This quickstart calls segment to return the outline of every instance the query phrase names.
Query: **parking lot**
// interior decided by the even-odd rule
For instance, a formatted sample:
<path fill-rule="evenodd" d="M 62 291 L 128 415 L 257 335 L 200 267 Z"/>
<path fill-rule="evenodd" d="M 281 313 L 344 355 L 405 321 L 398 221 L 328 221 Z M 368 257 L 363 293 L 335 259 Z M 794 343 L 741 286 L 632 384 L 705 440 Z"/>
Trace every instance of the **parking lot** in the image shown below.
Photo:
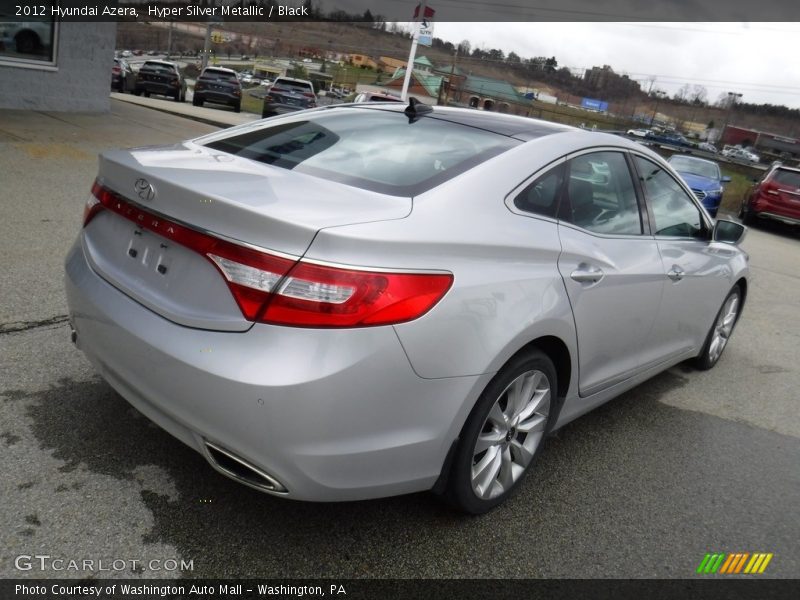
<path fill-rule="evenodd" d="M 3 111 L 0 121 L 0 250 L 2 254 L 0 318 L 0 435 L 5 473 L 0 482 L 0 577 L 87 577 L 87 573 L 17 568 L 17 556 L 43 554 L 65 559 L 124 560 L 126 568 L 96 575 L 123 577 L 463 577 L 678 578 L 692 576 L 706 552 L 774 552 L 766 576 L 800 578 L 800 468 L 800 413 L 797 409 L 800 288 L 800 232 L 773 226 L 751 229 L 743 246 L 751 255 L 752 280 L 745 312 L 720 364 L 705 374 L 679 365 L 563 428 L 549 443 L 518 494 L 487 516 L 467 518 L 450 510 L 426 493 L 358 503 L 317 504 L 288 501 L 261 494 L 214 473 L 202 457 L 150 423 L 111 390 L 70 342 L 63 288 L 63 259 L 80 226 L 81 213 L 97 169 L 96 155 L 104 149 L 174 142 L 214 130 L 210 125 L 114 100 L 108 116 Z M 190 568 L 163 568 L 168 560 L 192 564 Z"/>

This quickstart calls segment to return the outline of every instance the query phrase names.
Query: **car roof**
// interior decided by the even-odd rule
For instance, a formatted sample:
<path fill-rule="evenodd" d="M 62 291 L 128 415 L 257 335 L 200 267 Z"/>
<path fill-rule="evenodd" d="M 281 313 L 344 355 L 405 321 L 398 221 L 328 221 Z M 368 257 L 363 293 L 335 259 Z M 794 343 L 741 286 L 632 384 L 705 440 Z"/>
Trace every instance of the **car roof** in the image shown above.
<path fill-rule="evenodd" d="M 422 114 L 426 118 L 432 118 L 455 123 L 484 130 L 525 141 L 560 132 L 575 131 L 574 127 L 507 114 L 471 109 L 436 106 L 431 106 L 432 111 Z M 394 102 L 384 103 L 359 103 L 344 105 L 338 105 L 334 108 L 372 110 L 386 110 L 396 112 L 404 112 L 407 104 Z"/>
<path fill-rule="evenodd" d="M 170 66 L 177 67 L 177 63 L 163 60 L 155 59 L 147 59 L 144 64 L 155 64 L 166 65 Z"/>
<path fill-rule="evenodd" d="M 305 84 L 314 85 L 308 80 L 306 80 L 295 78 L 283 76 L 276 77 L 276 81 L 279 79 L 283 81 L 294 82 L 296 82 Z"/>
<path fill-rule="evenodd" d="M 223 67 L 211 66 L 209 66 L 205 68 L 204 67 L 203 72 L 208 71 L 219 71 L 234 74 L 235 76 L 236 72 L 235 70 Z"/>

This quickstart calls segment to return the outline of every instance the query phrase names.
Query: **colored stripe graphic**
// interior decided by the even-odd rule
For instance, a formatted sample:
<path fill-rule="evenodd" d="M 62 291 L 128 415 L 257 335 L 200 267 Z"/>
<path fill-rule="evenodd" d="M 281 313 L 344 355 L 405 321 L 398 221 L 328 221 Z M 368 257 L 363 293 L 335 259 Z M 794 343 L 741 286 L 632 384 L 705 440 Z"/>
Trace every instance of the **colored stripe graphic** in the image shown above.
<path fill-rule="evenodd" d="M 743 552 L 739 553 L 706 553 L 696 570 L 697 574 L 762 574 L 773 557 L 773 553 L 754 553 Z"/>

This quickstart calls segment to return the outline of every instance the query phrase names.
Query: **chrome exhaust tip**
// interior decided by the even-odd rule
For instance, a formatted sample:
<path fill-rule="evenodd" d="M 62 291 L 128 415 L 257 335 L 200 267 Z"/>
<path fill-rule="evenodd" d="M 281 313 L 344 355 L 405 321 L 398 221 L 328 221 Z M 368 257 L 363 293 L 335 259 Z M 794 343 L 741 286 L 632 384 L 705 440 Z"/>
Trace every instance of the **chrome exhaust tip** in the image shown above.
<path fill-rule="evenodd" d="M 230 451 L 204 439 L 203 441 L 206 458 L 214 469 L 222 474 L 243 484 L 263 492 L 278 495 L 288 495 L 288 490 L 277 479 Z"/>

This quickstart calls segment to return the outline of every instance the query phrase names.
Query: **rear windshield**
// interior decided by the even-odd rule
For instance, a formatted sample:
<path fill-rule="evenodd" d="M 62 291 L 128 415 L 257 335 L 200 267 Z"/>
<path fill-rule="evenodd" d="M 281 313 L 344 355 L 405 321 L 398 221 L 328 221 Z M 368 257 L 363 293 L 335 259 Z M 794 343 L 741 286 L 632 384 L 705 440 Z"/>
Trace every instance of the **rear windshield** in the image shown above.
<path fill-rule="evenodd" d="M 230 72 L 213 69 L 207 69 L 201 74 L 201 78 L 206 79 L 226 81 L 238 81 L 238 80 L 235 74 Z"/>
<path fill-rule="evenodd" d="M 517 140 L 499 134 L 425 116 L 413 123 L 400 111 L 351 108 L 334 113 L 317 112 L 287 121 L 282 119 L 274 125 L 209 142 L 208 147 L 279 167 L 309 174 L 370 190 L 393 195 L 413 196 L 435 187 L 472 167 L 521 143 Z"/>
<path fill-rule="evenodd" d="M 777 183 L 794 188 L 800 188 L 800 171 L 794 171 L 778 168 L 772 178 Z"/>
<path fill-rule="evenodd" d="M 274 87 L 279 88 L 290 89 L 302 92 L 312 92 L 314 88 L 310 85 L 305 83 L 288 81 L 283 79 L 279 79 L 274 82 Z"/>
<path fill-rule="evenodd" d="M 141 68 L 139 72 L 148 72 L 162 74 L 173 74 L 176 72 L 174 66 L 158 63 L 145 62 Z"/>

